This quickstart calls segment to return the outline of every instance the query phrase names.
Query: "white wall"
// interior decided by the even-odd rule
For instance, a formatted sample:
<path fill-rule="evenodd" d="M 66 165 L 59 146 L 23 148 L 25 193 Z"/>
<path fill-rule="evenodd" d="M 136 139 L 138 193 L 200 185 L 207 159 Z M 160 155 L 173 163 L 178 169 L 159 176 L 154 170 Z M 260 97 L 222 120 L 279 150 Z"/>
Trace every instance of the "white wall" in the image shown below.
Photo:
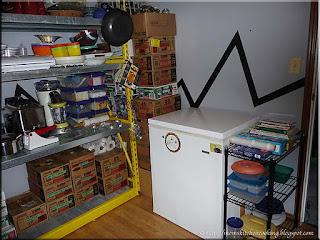
<path fill-rule="evenodd" d="M 305 65 L 306 61 L 310 3 L 302 2 L 291 3 L 287 2 L 279 3 L 227 2 L 223 3 L 219 2 L 194 3 L 190 2 L 159 2 L 151 4 L 161 9 L 166 8 L 176 15 L 176 24 L 177 28 L 176 43 L 177 71 L 178 80 L 183 78 L 195 102 L 203 88 L 236 32 L 239 31 L 258 96 L 262 97 L 305 76 Z M 297 115 L 298 126 L 300 126 L 303 100 L 303 87 L 297 90 L 254 108 L 250 95 L 237 50 L 235 48 L 200 106 L 251 111 L 261 115 L 271 112 Z M 289 75 L 289 61 L 290 57 L 302 57 L 301 71 L 300 75 Z M 295 168 L 294 175 L 296 175 L 298 152 L 297 150 L 285 159 L 281 164 Z M 286 211 L 293 214 L 294 198 L 294 193 L 285 204 Z M 182 108 L 190 107 L 181 87 L 179 90 L 182 96 Z"/>

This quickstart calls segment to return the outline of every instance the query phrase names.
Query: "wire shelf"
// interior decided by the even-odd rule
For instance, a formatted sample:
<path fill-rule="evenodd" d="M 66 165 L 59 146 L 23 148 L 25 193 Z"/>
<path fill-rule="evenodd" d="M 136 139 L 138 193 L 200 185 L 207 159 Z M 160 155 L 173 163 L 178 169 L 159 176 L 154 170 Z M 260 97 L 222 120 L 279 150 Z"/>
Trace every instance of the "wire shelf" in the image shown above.
<path fill-rule="evenodd" d="M 286 201 L 296 188 L 297 184 L 297 178 L 293 176 L 291 176 L 289 180 L 285 183 L 284 184 L 280 183 L 274 183 L 274 190 L 273 197 L 278 199 L 279 200 L 283 203 Z M 255 208 L 255 203 L 253 203 L 247 200 L 238 197 L 229 193 L 227 193 L 227 201 L 237 205 L 242 206 L 249 210 L 254 211 L 267 215 L 267 213 L 261 211 Z M 277 207 L 276 205 L 275 208 Z"/>
<path fill-rule="evenodd" d="M 266 165 L 272 159 L 278 163 L 281 161 L 296 149 L 300 145 L 300 141 L 301 137 L 299 137 L 299 138 L 295 140 L 293 146 L 290 150 L 286 150 L 280 155 L 271 155 L 269 156 L 265 159 L 264 160 L 246 156 L 238 154 L 232 152 L 232 148 L 233 144 L 231 144 L 228 148 L 229 155 L 237 158 L 245 160 L 249 160 L 261 163 L 261 164 Z"/>

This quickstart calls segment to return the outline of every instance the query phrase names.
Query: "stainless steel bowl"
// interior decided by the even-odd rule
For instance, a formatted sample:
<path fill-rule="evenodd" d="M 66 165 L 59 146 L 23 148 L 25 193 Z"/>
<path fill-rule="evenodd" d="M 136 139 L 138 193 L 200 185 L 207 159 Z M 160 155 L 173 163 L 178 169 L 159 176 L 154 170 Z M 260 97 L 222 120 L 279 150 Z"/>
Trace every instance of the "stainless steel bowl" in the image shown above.
<path fill-rule="evenodd" d="M 1 150 L 2 156 L 8 156 L 16 153 L 23 149 L 23 138 L 22 134 L 8 133 L 4 134 L 1 134 Z"/>

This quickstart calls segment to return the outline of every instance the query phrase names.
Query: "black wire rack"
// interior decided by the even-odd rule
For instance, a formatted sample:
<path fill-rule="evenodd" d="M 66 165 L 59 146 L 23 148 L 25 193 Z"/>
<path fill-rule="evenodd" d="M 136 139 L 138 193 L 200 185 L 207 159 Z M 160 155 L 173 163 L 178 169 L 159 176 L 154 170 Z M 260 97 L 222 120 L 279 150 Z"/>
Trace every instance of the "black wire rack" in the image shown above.
<path fill-rule="evenodd" d="M 250 157 L 238 154 L 232 152 L 232 146 L 234 146 L 234 144 L 230 144 L 230 145 L 228 148 L 229 155 L 240 159 L 253 161 L 258 162 L 264 165 L 268 164 L 271 159 L 272 159 L 278 163 L 288 156 L 291 153 L 300 145 L 300 139 L 301 139 L 300 137 L 295 140 L 291 149 L 287 150 L 286 150 L 280 155 L 270 155 L 265 159 L 260 159 L 252 157 Z"/>
<path fill-rule="evenodd" d="M 273 197 L 278 199 L 279 200 L 283 203 L 285 202 L 294 191 L 296 189 L 297 183 L 297 178 L 293 176 L 292 175 L 286 183 L 274 183 L 274 192 Z M 227 201 L 237 205 L 242 206 L 249 210 L 258 212 L 267 215 L 267 213 L 261 211 L 255 208 L 255 203 L 253 203 L 247 200 L 238 197 L 229 193 L 227 193 Z M 274 207 L 277 208 L 277 206 Z"/>

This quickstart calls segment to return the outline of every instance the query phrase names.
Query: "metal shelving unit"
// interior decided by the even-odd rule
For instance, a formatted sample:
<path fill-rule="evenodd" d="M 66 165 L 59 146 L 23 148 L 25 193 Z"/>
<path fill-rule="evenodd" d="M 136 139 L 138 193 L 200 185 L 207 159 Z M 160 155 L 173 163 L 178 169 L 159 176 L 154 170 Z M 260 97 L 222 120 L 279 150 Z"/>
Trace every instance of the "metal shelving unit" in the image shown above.
<path fill-rule="evenodd" d="M 126 157 L 130 174 L 128 180 L 131 186 L 117 192 L 107 197 L 98 196 L 86 203 L 72 208 L 64 213 L 28 230 L 24 233 L 19 234 L 18 238 L 59 239 L 65 236 L 133 198 L 139 195 L 140 187 L 136 142 L 134 134 L 131 130 L 134 123 L 134 119 L 132 109 L 132 90 L 127 88 L 126 91 L 128 120 L 119 119 L 111 117 L 111 113 L 109 110 L 110 120 L 120 120 L 123 124 L 121 128 L 109 130 L 97 129 L 86 130 L 82 129 L 72 131 L 68 134 L 59 137 L 59 142 L 52 144 L 30 151 L 24 150 L 12 156 L 1 158 L 1 165 L 3 170 L 34 160 L 34 159 L 42 157 L 104 137 L 117 134 Z M 101 29 L 102 19 L 78 18 L 69 17 L 41 16 L 18 14 L 7 14 L 5 13 L 1 15 L 2 23 L 1 27 L 3 31 L 19 31 L 24 32 L 46 30 L 62 32 L 77 32 L 84 29 Z M 80 66 L 61 68 L 51 68 L 47 70 L 42 70 L 8 73 L 2 73 L 1 83 L 47 77 L 66 76 L 81 73 L 120 69 L 125 60 L 129 60 L 129 54 L 128 45 L 127 43 L 122 46 L 123 52 L 123 56 L 113 57 L 105 64 L 97 66 Z M 130 131 L 131 160 L 128 154 L 120 133 L 127 130 Z M 125 10 L 125 1 L 122 2 L 123 9 Z"/>
<path fill-rule="evenodd" d="M 84 29 L 94 29 L 101 30 L 102 19 L 91 18 L 69 17 L 42 15 L 15 14 L 7 13 L 1 13 L 1 29 L 5 31 L 22 31 L 26 32 L 43 31 L 47 31 L 72 32 L 77 32 Z"/>
<path fill-rule="evenodd" d="M 300 183 L 301 179 L 293 176 L 292 175 L 286 183 L 277 183 L 274 181 L 276 164 L 280 162 L 290 154 L 302 144 L 304 138 L 301 136 L 294 141 L 293 147 L 289 150 L 284 151 L 281 155 L 271 155 L 264 160 L 259 159 L 245 156 L 233 153 L 231 147 L 225 148 L 225 180 L 224 184 L 225 188 L 224 201 L 224 229 L 226 232 L 227 210 L 227 202 L 230 202 L 234 204 L 245 208 L 249 210 L 258 212 L 267 215 L 267 227 L 266 232 L 269 232 L 271 228 L 272 210 L 274 206 L 272 206 L 272 199 L 276 198 L 283 203 L 286 201 L 295 190 L 300 191 Z M 269 167 L 268 192 L 267 196 L 268 200 L 268 209 L 267 213 L 260 211 L 255 208 L 255 203 L 246 200 L 230 194 L 227 190 L 228 162 L 228 158 L 230 155 L 239 159 L 248 160 L 258 162 L 264 165 Z M 299 202 L 295 204 L 295 210 L 294 219 L 289 218 L 288 217 L 284 223 L 277 227 L 279 231 L 283 230 L 287 231 L 287 230 L 291 231 L 298 226 L 297 212 L 299 208 Z M 267 235 L 265 239 L 270 240 L 270 235 Z M 299 155 L 303 154 L 301 150 Z M 281 235 L 280 238 L 284 238 Z"/>
<path fill-rule="evenodd" d="M 67 76 L 76 74 L 80 74 L 90 72 L 97 72 L 111 70 L 120 69 L 122 65 L 121 63 L 113 63 L 109 64 L 104 64 L 91 66 L 87 65 L 81 66 L 59 67 L 52 67 L 48 69 L 34 70 L 28 71 L 14 72 L 2 73 L 1 76 L 1 82 L 8 82 L 24 80 L 35 79 L 47 77 L 54 77 Z"/>
<path fill-rule="evenodd" d="M 1 156 L 1 166 L 3 170 L 20 165 L 33 160 L 53 154 L 71 148 L 105 137 L 119 133 L 128 130 L 131 126 L 128 124 L 123 124 L 123 126 L 119 128 L 113 129 L 100 129 L 96 130 L 92 129 L 87 129 L 83 127 L 79 129 L 74 129 L 68 133 L 59 136 L 59 142 L 51 144 L 32 150 L 23 149 L 23 150 L 13 155 L 7 156 Z"/>

